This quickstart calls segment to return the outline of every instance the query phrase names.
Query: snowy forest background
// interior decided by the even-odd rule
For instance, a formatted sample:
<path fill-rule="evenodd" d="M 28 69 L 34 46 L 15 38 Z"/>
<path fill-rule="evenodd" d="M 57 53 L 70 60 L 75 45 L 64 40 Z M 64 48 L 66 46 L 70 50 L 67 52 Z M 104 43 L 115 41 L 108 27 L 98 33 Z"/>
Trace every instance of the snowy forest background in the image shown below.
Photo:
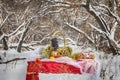
<path fill-rule="evenodd" d="M 120 77 L 120 65 L 119 61 L 120 61 L 119 57 L 120 53 L 120 0 L 0 0 L 0 50 L 16 49 L 16 51 L 21 52 L 27 51 L 34 50 L 36 46 L 50 44 L 50 40 L 52 35 L 56 30 L 60 30 L 65 33 L 66 36 L 65 36 L 68 43 L 66 44 L 71 44 L 75 46 L 79 46 L 84 49 L 89 47 L 98 52 L 100 54 L 97 54 L 101 62 L 101 69 L 100 80 L 120 80 L 119 75 Z M 59 40 L 63 39 L 60 35 Z"/>

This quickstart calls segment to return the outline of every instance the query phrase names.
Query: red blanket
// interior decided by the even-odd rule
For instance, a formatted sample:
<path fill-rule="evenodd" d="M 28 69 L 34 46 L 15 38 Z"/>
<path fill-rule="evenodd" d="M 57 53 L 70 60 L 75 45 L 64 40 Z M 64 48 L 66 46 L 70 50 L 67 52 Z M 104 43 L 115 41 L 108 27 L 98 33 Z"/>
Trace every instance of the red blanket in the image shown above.
<path fill-rule="evenodd" d="M 53 61 L 42 61 L 38 62 L 34 61 L 30 61 L 32 62 L 28 62 L 27 75 L 26 80 L 39 80 L 38 75 L 38 73 L 47 73 L 45 74 L 49 73 L 53 73 L 57 74 L 62 73 L 67 73 L 78 74 L 82 74 L 82 72 L 93 73 L 96 71 L 97 67 L 97 66 L 95 63 L 95 67 L 92 65 L 90 65 L 97 62 L 94 61 L 81 61 L 77 62 L 81 65 L 82 69 L 80 69 L 80 68 L 66 63 L 62 63 Z M 89 65 L 87 65 L 88 62 L 89 62 Z M 86 68 L 86 64 L 87 66 L 87 69 L 84 68 Z"/>

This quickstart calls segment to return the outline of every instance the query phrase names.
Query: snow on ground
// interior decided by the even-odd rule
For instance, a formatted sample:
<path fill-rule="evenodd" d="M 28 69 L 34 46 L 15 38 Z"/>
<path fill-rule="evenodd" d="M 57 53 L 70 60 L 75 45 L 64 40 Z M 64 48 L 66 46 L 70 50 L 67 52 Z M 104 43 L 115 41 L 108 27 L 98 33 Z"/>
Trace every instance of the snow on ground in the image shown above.
<path fill-rule="evenodd" d="M 75 46 L 71 46 L 73 50 L 73 52 L 82 52 L 87 53 L 89 52 L 94 53 L 97 61 L 100 62 L 99 70 L 100 74 L 99 74 L 99 73 L 95 76 L 100 78 L 100 79 L 97 80 L 120 80 L 120 57 L 119 55 L 113 56 L 111 55 L 113 54 L 106 54 L 102 52 L 94 50 L 94 49 L 89 48 L 83 49 L 80 47 Z M 0 64 L 0 80 L 25 80 L 25 77 L 27 65 L 26 60 L 19 60 L 17 61 L 10 62 L 7 64 Z M 39 46 L 35 47 L 35 50 L 31 51 L 24 52 L 22 53 L 18 53 L 18 52 L 14 50 L 10 50 L 6 51 L 0 50 L 0 63 L 3 62 L 4 62 L 17 58 L 27 58 L 27 61 L 35 60 L 37 56 L 38 57 L 43 57 L 40 54 L 42 50 L 45 47 L 43 46 Z M 100 77 L 98 76 L 100 75 Z"/>
<path fill-rule="evenodd" d="M 103 54 L 105 53 L 99 55 L 101 62 L 100 60 L 101 64 L 101 73 L 100 80 L 120 80 L 120 56 L 118 55 L 113 56 L 112 54 Z"/>
<path fill-rule="evenodd" d="M 86 80 L 94 80 L 92 79 L 93 75 L 91 74 L 86 74 L 82 75 L 76 74 L 65 74 L 67 73 L 63 74 L 48 74 L 40 73 L 39 76 L 40 80 L 57 80 L 55 79 L 60 80 L 81 80 L 79 79 Z"/>
<path fill-rule="evenodd" d="M 24 58 L 26 58 L 24 54 L 16 52 L 15 50 L 9 50 L 7 51 L 0 51 L 0 59 L 1 57 L 0 62 L 0 80 L 25 80 L 26 78 L 27 63 L 26 59 Z"/>

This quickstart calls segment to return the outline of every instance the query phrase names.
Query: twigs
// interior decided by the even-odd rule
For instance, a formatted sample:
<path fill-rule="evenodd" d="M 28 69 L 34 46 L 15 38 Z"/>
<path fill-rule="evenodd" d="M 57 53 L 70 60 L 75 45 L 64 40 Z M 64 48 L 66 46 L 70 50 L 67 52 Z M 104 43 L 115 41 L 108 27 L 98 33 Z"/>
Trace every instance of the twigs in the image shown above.
<path fill-rule="evenodd" d="M 7 64 L 11 62 L 21 60 L 25 60 L 27 58 L 17 58 L 4 62 L 0 62 L 0 64 Z"/>

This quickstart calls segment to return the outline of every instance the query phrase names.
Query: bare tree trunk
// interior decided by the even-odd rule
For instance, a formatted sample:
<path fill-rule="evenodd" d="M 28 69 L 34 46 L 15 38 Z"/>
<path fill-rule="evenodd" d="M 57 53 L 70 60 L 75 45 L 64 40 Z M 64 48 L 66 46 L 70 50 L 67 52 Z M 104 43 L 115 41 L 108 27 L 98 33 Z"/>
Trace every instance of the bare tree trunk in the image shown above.
<path fill-rule="evenodd" d="M 6 39 L 6 38 L 5 36 L 2 40 L 3 42 L 3 48 L 4 50 L 8 50 L 8 45 Z"/>
<path fill-rule="evenodd" d="M 6 37 L 4 36 L 0 39 L 2 40 L 3 48 L 4 50 L 8 50 L 8 45 L 6 39 Z M 0 34 L 2 37 L 3 33 L 0 28 Z"/>
<path fill-rule="evenodd" d="M 109 48 L 113 54 L 114 55 L 118 55 L 116 54 L 120 55 L 120 54 L 117 49 L 113 46 L 111 41 L 106 35 L 107 40 L 108 38 L 109 47 L 111 48 Z"/>
<path fill-rule="evenodd" d="M 21 52 L 22 44 L 26 35 L 26 34 L 28 30 L 28 25 L 22 34 L 20 39 L 19 42 L 17 49 L 18 52 Z"/>

